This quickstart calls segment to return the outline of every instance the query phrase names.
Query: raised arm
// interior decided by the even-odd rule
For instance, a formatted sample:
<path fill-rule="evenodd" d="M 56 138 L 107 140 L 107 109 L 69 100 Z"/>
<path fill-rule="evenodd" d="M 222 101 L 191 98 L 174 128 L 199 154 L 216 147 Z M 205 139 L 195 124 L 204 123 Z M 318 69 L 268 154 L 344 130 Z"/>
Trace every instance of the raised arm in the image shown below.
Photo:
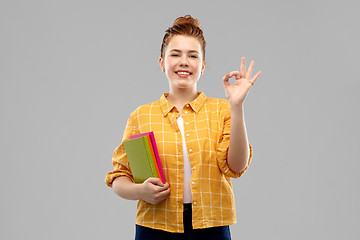
<path fill-rule="evenodd" d="M 251 78 L 254 62 L 252 60 L 249 66 L 248 71 L 246 71 L 245 62 L 245 57 L 242 57 L 240 71 L 235 71 L 226 74 L 223 78 L 223 82 L 226 95 L 230 105 L 231 111 L 231 119 L 230 142 L 227 161 L 228 161 L 229 168 L 235 172 L 240 172 L 244 170 L 247 164 L 249 157 L 250 150 L 246 130 L 244 115 L 243 103 L 247 94 L 261 73 L 261 71 L 257 72 L 253 78 Z M 229 79 L 234 76 L 235 78 L 235 84 L 229 84 Z"/>

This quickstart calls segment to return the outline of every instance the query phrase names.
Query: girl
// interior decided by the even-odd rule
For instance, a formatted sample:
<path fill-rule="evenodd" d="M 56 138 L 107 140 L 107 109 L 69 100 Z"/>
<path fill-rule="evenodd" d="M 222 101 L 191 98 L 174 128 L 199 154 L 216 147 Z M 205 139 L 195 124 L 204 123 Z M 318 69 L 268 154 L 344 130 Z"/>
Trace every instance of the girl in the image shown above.
<path fill-rule="evenodd" d="M 120 197 L 131 200 L 138 200 L 136 222 L 136 240 L 145 239 L 231 239 L 229 225 L 236 223 L 236 218 L 234 196 L 230 177 L 238 178 L 245 172 L 250 163 L 252 155 L 252 149 L 247 137 L 243 111 L 243 102 L 249 90 L 260 75 L 260 70 L 252 78 L 253 60 L 246 71 L 245 58 L 241 59 L 240 71 L 234 71 L 227 74 L 222 78 L 227 100 L 207 97 L 203 92 L 197 91 L 197 82 L 204 71 L 206 65 L 205 56 L 205 48 L 206 44 L 200 24 L 198 20 L 186 15 L 175 20 L 172 27 L 167 30 L 162 43 L 159 61 L 160 68 L 165 74 L 169 82 L 169 92 L 162 95 L 159 100 L 139 107 L 131 113 L 123 137 L 123 141 L 128 140 L 130 135 L 153 131 L 156 139 L 158 149 L 166 180 L 164 185 L 159 178 L 150 178 L 141 184 L 136 184 L 133 179 L 124 148 L 122 143 L 115 151 L 112 159 L 114 170 L 108 173 L 105 181 Z M 235 84 L 230 84 L 229 79 L 235 76 Z"/>

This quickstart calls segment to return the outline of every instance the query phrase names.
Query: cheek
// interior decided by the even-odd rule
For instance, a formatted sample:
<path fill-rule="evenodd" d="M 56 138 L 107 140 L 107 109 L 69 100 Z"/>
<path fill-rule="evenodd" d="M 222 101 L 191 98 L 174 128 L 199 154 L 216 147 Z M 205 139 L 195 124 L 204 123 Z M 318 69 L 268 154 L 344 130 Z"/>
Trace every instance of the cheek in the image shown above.
<path fill-rule="evenodd" d="M 194 64 L 194 68 L 197 69 L 198 72 L 201 72 L 201 66 L 202 66 L 201 62 L 197 62 Z"/>
<path fill-rule="evenodd" d="M 172 72 L 174 68 L 174 63 L 171 61 L 166 61 L 165 64 L 165 70 L 168 72 Z"/>

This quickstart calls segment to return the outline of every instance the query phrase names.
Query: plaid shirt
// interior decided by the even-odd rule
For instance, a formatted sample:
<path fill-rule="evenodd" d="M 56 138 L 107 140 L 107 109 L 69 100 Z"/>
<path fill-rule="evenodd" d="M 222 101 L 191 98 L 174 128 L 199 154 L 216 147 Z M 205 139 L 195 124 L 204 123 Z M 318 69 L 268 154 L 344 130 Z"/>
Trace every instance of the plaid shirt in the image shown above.
<path fill-rule="evenodd" d="M 250 157 L 246 167 L 241 173 L 232 172 L 227 163 L 227 155 L 229 146 L 231 115 L 230 107 L 228 101 L 224 99 L 207 98 L 203 92 L 198 92 L 198 97 L 183 107 L 183 116 L 186 144 L 192 169 L 191 183 L 193 214 L 192 224 L 194 229 L 228 225 L 236 223 L 236 214 L 235 201 L 230 177 L 238 178 L 245 172 L 251 161 L 252 149 L 250 144 Z M 146 132 L 153 131 L 155 136 L 161 162 L 166 180 L 170 185 L 170 195 L 162 202 L 156 205 L 150 204 L 142 200 L 138 201 L 137 209 L 136 224 L 147 227 L 172 232 L 183 232 L 183 157 L 182 136 L 176 120 L 179 115 L 178 109 L 166 100 L 169 93 L 164 93 L 159 100 L 139 107 L 130 115 L 123 137 L 123 141 L 128 140 L 130 135 Z M 114 150 L 112 161 L 115 170 L 108 172 L 105 181 L 110 188 L 114 179 L 120 176 L 127 176 L 133 179 L 124 148 L 122 144 Z"/>

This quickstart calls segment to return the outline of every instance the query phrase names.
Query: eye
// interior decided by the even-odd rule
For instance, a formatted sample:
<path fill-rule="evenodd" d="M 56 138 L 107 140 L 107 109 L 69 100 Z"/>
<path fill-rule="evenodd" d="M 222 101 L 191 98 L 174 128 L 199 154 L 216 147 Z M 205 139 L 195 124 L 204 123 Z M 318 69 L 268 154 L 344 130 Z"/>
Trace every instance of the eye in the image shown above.
<path fill-rule="evenodd" d="M 180 54 L 174 54 L 176 53 L 172 54 L 171 55 L 171 56 L 176 57 L 180 56 L 178 55 Z"/>
<path fill-rule="evenodd" d="M 198 56 L 196 55 L 191 55 L 190 58 L 198 58 Z"/>

